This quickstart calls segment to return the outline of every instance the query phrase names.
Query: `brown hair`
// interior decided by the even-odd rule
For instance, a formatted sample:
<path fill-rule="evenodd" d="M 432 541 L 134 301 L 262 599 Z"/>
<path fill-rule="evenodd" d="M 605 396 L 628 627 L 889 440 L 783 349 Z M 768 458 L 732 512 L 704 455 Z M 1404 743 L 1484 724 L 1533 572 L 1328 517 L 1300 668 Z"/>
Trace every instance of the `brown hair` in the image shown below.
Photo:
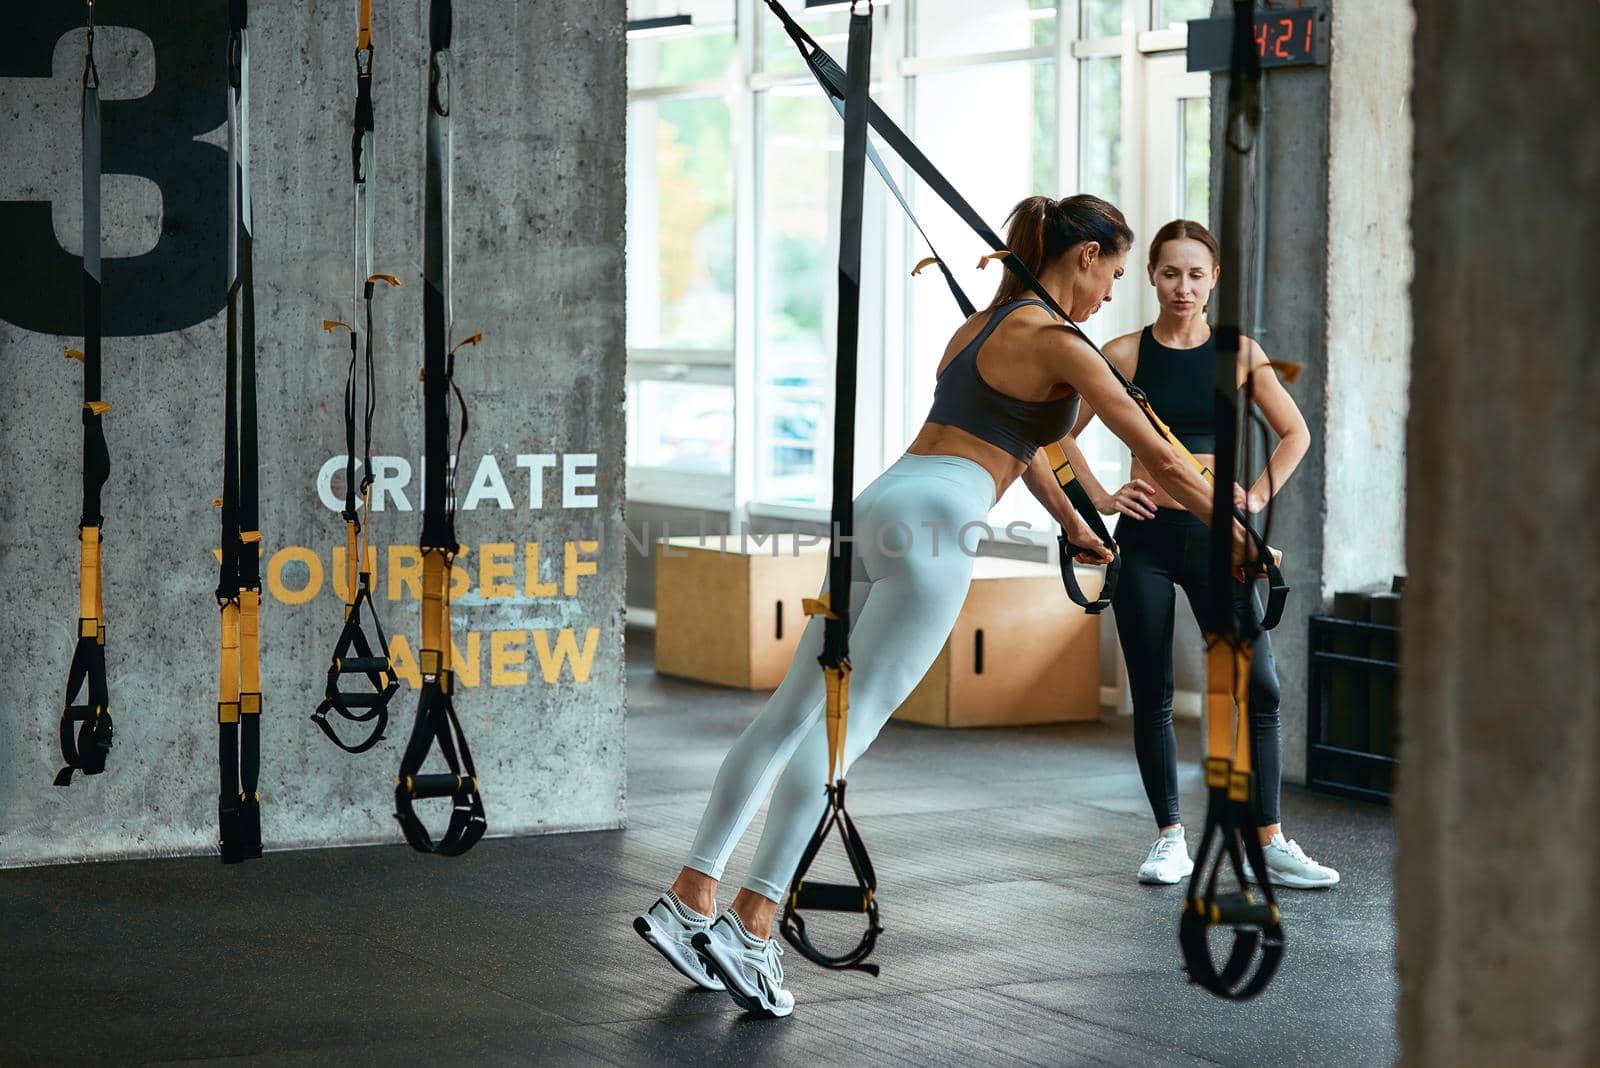
<path fill-rule="evenodd" d="M 1187 239 L 1197 241 L 1207 248 L 1215 264 L 1220 265 L 1221 260 L 1219 243 L 1214 235 L 1202 224 L 1189 220 L 1180 219 L 1170 222 L 1158 230 L 1152 241 L 1149 254 L 1149 265 L 1152 270 L 1158 265 L 1160 253 L 1163 245 L 1170 241 Z"/>
<path fill-rule="evenodd" d="M 1096 241 L 1107 254 L 1122 254 L 1130 248 L 1134 235 L 1120 210 L 1105 200 L 1085 193 L 1057 200 L 1044 196 L 1028 197 L 1017 204 L 1008 217 L 1007 247 L 1037 278 L 1048 265 L 1082 242 Z M 1028 297 L 1028 287 L 1015 272 L 1006 270 L 990 308 Z"/>

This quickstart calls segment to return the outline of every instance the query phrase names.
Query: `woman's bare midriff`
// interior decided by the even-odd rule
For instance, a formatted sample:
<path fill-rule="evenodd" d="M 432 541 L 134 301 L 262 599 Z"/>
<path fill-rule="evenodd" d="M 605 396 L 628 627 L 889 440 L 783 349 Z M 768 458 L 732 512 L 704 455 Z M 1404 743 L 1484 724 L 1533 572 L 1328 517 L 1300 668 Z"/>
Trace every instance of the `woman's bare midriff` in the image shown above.
<path fill-rule="evenodd" d="M 1164 490 L 1135 457 L 1131 464 L 1130 479 L 1142 479 L 1154 489 L 1153 500 L 1157 507 L 1168 509 L 1187 510 Z M 1195 454 L 1198 461 L 1209 469 L 1214 468 L 1215 458 L 1213 454 Z"/>
<path fill-rule="evenodd" d="M 911 454 L 929 456 L 945 455 L 962 457 L 980 465 L 990 474 L 995 483 L 997 501 L 1024 470 L 1026 466 L 1006 451 L 964 430 L 952 426 L 930 422 L 923 425 L 917 436 L 906 451 Z"/>

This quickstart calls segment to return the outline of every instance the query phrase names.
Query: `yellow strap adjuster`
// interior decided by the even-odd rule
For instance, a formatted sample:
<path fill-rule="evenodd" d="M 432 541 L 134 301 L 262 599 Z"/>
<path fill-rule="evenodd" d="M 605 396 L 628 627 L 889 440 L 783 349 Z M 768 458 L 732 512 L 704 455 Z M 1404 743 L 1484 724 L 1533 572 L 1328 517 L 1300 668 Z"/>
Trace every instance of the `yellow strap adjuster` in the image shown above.
<path fill-rule="evenodd" d="M 111 404 L 99 400 L 84 402 L 83 407 L 87 409 L 95 416 L 101 416 L 111 410 Z"/>
<path fill-rule="evenodd" d="M 923 258 L 911 271 L 911 276 L 918 276 L 922 271 L 928 267 L 941 264 L 942 260 L 937 257 L 932 256 Z"/>
<path fill-rule="evenodd" d="M 375 273 L 366 280 L 369 284 L 375 282 L 382 281 L 393 287 L 402 287 L 402 282 L 398 277 L 391 274 L 383 273 Z"/>
<path fill-rule="evenodd" d="M 802 598 L 802 605 L 803 613 L 807 616 L 819 616 L 830 620 L 837 619 L 830 606 L 829 595 L 824 594 L 816 598 Z"/>
<path fill-rule="evenodd" d="M 76 348 L 67 348 L 64 353 L 65 358 L 82 362 L 86 362 L 86 355 L 84 351 Z"/>

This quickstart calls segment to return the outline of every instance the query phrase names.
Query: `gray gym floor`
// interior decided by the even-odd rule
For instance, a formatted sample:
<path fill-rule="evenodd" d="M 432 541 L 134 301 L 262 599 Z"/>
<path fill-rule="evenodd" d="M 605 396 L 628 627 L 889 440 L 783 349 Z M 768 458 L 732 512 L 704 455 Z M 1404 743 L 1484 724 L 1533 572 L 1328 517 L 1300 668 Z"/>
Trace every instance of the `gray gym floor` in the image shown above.
<path fill-rule="evenodd" d="M 891 724 L 851 776 L 851 807 L 878 868 L 884 932 L 876 954 L 882 977 L 822 971 L 791 950 L 784 959 L 798 1010 L 784 1022 L 748 1018 L 725 995 L 692 991 L 632 930 L 630 921 L 677 871 L 718 761 L 761 697 L 655 677 L 648 635 L 630 636 L 629 830 L 481 843 L 467 858 L 441 862 L 398 846 L 282 854 L 226 869 L 212 857 L 0 871 L 0 1062 L 222 1060 L 312 1064 L 381 1062 L 843 1064 L 1389 1064 L 1396 1056 L 1391 820 L 1386 809 L 1287 788 L 1284 814 L 1291 834 L 1345 875 L 1335 891 L 1282 895 L 1290 946 L 1277 980 L 1253 1003 L 1227 1004 L 1184 982 L 1175 938 L 1181 889 L 1140 887 L 1132 876 L 1153 834 L 1124 723 L 955 733 Z M 1196 772 L 1186 771 L 1185 815 L 1196 832 L 1204 812 Z M 1181 732 L 1187 768 L 1193 769 L 1198 737 L 1191 726 Z M 752 852 L 752 833 L 729 866 L 735 880 Z M 827 930 L 853 941 L 855 921 L 841 918 Z"/>

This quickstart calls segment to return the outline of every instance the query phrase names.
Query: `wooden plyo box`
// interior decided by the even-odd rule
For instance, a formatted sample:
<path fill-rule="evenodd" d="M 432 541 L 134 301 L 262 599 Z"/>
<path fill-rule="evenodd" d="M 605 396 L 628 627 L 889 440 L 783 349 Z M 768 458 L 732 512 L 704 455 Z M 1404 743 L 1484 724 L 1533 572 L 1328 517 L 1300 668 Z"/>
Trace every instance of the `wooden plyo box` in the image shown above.
<path fill-rule="evenodd" d="M 927 675 L 895 713 L 895 718 L 927 725 L 956 728 L 1096 720 L 1100 715 L 1099 616 L 1090 616 L 1067 598 L 1057 565 L 979 556 L 974 562 L 973 582 L 951 636 Z M 1097 595 L 1103 573 L 1098 569 L 1078 568 L 1077 577 L 1087 596 Z"/>
<path fill-rule="evenodd" d="M 657 541 L 655 548 L 656 670 L 662 674 L 746 689 L 775 689 L 785 675 L 807 621 L 801 600 L 819 595 L 827 569 L 828 542 L 798 545 L 795 534 L 765 536 L 760 542 L 731 534 L 677 537 Z"/>

